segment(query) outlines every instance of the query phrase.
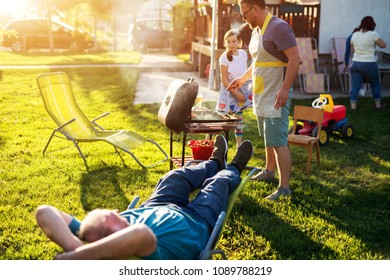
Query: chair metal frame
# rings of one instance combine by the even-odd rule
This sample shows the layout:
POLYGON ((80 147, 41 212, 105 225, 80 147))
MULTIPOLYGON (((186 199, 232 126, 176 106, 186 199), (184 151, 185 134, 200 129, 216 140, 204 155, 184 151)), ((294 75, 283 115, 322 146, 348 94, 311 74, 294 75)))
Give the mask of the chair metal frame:
POLYGON ((208 260, 212 259, 216 255, 220 255, 223 259, 227 259, 226 255, 223 249, 217 248, 218 242, 222 234, 223 229, 232 211, 235 202, 238 196, 241 192, 246 183, 251 179, 253 175, 259 169, 252 167, 246 167, 246 169, 250 170, 248 174, 242 179, 239 185, 234 192, 230 194, 229 198, 227 211, 222 211, 219 216, 215 226, 214 227, 208 242, 205 247, 201 252, 199 256, 199 260, 208 260))
POLYGON ((331 51, 333 70, 338 76, 341 87, 343 93, 348 93, 350 88, 350 78, 349 71, 344 71, 344 70, 346 66, 344 62, 345 46, 347 38, 345 37, 335 37, 331 38, 331 51))
POLYGON ((381 76, 381 80, 383 80, 383 76, 390 73, 390 59, 389 61, 390 54, 382 51, 375 51, 375 57, 376 55, 379 71, 381 76))

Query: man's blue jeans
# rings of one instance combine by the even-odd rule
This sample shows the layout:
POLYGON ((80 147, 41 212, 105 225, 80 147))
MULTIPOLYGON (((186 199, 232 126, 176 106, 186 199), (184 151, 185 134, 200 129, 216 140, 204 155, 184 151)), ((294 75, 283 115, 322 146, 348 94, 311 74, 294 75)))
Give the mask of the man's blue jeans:
POLYGON ((370 84, 373 95, 373 99, 376 101, 381 101, 381 88, 379 71, 378 66, 376 62, 359 62, 353 61, 353 62, 350 68, 350 72, 352 80, 352 86, 350 94, 350 101, 354 103, 357 102, 358 95, 364 80, 370 84))
POLYGON ((151 197, 139 207, 150 207, 166 205, 178 207, 191 216, 200 222, 207 224, 209 228, 213 228, 221 211, 226 211, 229 196, 237 187, 241 180, 240 173, 236 166, 229 165, 227 169, 219 170, 217 162, 212 160, 208 160, 200 163, 194 166, 186 167, 180 169, 172 170, 159 180, 151 197), (200 189, 197 195, 190 203, 189 199, 190 193, 197 189, 200 189))

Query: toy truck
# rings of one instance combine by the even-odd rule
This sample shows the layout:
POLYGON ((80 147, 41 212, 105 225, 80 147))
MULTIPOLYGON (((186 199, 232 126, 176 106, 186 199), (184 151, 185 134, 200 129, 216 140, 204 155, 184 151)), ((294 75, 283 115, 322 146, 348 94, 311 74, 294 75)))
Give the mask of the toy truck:
MULTIPOLYGON (((342 138, 351 138, 354 134, 354 129, 346 116, 346 107, 342 105, 334 105, 332 96, 329 94, 321 94, 319 98, 315 99, 312 103, 313 108, 320 108, 324 109, 324 116, 320 133, 320 137, 319 141, 321 145, 328 144, 330 135, 336 132, 340 134, 342 138)), ((297 133, 301 135, 309 135, 315 137, 317 134, 318 127, 314 124, 306 121, 302 123, 301 128, 297 129, 297 133)))

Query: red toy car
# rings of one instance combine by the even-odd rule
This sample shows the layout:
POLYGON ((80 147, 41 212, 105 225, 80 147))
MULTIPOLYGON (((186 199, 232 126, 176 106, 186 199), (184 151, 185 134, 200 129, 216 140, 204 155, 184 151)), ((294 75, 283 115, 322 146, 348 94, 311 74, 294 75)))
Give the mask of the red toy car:
MULTIPOLYGON (((349 138, 354 135, 354 131, 353 127, 349 122, 348 118, 346 118, 346 107, 342 105, 334 105, 332 97, 330 94, 321 94, 319 98, 315 99, 311 105, 315 108, 320 108, 324 109, 324 116, 319 140, 321 145, 324 145, 328 143, 330 134, 336 132, 340 133, 343 138, 349 138)), ((303 135, 310 135, 314 137, 317 135, 317 131, 318 127, 314 124, 306 121, 302 123, 301 128, 298 127, 297 133, 303 135)))

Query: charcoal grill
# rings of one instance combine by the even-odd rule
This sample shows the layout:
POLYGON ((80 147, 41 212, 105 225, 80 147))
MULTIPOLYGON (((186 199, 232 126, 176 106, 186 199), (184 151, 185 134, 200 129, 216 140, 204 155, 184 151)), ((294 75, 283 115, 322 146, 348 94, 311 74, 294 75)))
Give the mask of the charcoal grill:
POLYGON ((237 128, 239 124, 239 120, 232 116, 226 116, 213 111, 204 107, 193 107, 199 88, 198 84, 194 82, 193 78, 189 77, 187 81, 175 79, 170 83, 164 98, 160 106, 158 113, 158 120, 162 123, 170 130, 169 145, 169 154, 171 161, 170 169, 175 164, 180 167, 193 158, 185 155, 185 150, 187 143, 187 138, 188 134, 207 134, 210 139, 212 134, 225 133, 226 139, 229 139, 229 131, 237 128), (181 134, 183 131, 183 138, 181 156, 173 157, 173 134, 181 134))
POLYGON ((232 116, 221 114, 204 107, 193 107, 199 88, 192 77, 186 81, 180 80, 171 81, 158 113, 158 118, 170 131, 170 156, 171 162, 170 167, 172 170, 173 164, 180 167, 184 165, 188 161, 193 159, 189 156, 185 156, 185 149, 187 145, 187 136, 190 134, 206 134, 210 139, 213 134, 224 133, 227 140, 229 137, 229 131, 237 128, 239 124, 239 120, 232 116), (173 157, 173 134, 181 134, 183 131, 182 147, 181 156, 173 157))
POLYGON ((222 115, 209 109, 204 108, 203 110, 193 110, 191 119, 185 122, 184 126, 182 143, 182 147, 181 156, 175 157, 173 155, 173 133, 174 132, 170 131, 170 154, 171 164, 170 166, 172 170, 173 164, 181 167, 188 161, 192 160, 192 156, 185 156, 185 151, 187 144, 187 136, 190 134, 204 134, 208 135, 209 140, 213 134, 219 134, 224 133, 227 140, 229 138, 229 131, 234 130, 238 127, 239 123, 238 119, 232 116, 226 115, 222 115))

